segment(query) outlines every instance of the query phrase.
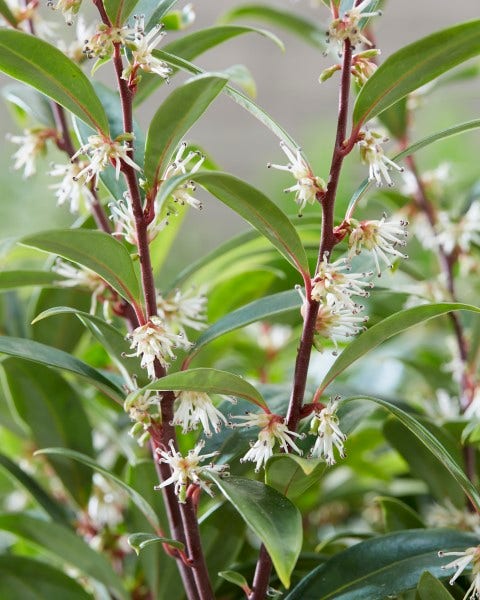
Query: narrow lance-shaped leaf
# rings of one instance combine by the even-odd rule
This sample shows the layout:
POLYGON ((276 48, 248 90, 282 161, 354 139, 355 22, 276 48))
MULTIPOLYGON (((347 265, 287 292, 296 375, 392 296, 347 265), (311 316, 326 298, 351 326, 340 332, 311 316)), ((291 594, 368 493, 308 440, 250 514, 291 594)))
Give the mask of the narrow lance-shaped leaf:
POLYGON ((200 117, 221 91, 228 81, 225 76, 204 74, 194 78, 172 92, 159 108, 153 118, 147 135, 145 161, 145 175, 150 186, 156 186, 171 159, 173 153, 185 135, 191 127, 200 117))
POLYGON ((116 476, 107 469, 103 467, 87 456, 78 452, 64 448, 45 448, 35 452, 35 454, 58 455, 75 460, 91 468, 116 484, 123 490, 142 513, 152 527, 157 532, 161 531, 157 515, 151 506, 139 493, 116 476))
POLYGON ((22 239, 21 243, 26 246, 33 247, 45 252, 52 253, 79 264, 96 273, 102 278, 122 297, 133 303, 138 303, 140 294, 139 285, 130 255, 123 244, 106 233, 99 231, 76 229, 72 230, 57 230, 42 232, 22 239))
POLYGON ((173 540, 169 538, 161 537, 154 535, 150 533, 137 533, 131 534, 128 538, 128 543, 136 553, 137 555, 146 547, 154 543, 158 543, 167 544, 170 546, 183 550, 184 548, 184 544, 180 542, 173 540))
POLYGON ((209 474, 227 500, 235 507, 247 524, 263 542, 271 558, 280 580, 284 586, 288 588, 290 584, 290 578, 301 550, 302 542, 302 526, 300 512, 292 502, 274 489, 259 482, 241 478, 234 477, 223 479, 215 475, 209 474))
POLYGON ((358 96, 354 107, 353 118, 354 125, 359 126, 366 121, 372 119, 384 110, 408 94, 429 82, 448 70, 480 53, 480 20, 474 20, 439 31, 403 48, 392 55, 382 64, 362 88, 358 96))
POLYGON ((289 11, 285 11, 272 6, 256 4, 247 4, 232 9, 221 17, 221 22, 228 23, 239 19, 252 18, 261 20, 281 28, 300 37, 314 46, 323 50, 326 46, 326 31, 318 27, 311 19, 307 19, 297 15, 289 11))
MULTIPOLYGON (((408 156, 409 156, 431 144, 453 136, 480 128, 480 119, 476 119, 452 127, 428 136, 416 142, 392 158, 393 162, 397 162, 408 156)), ((365 179, 353 194, 348 207, 347 214, 350 218, 359 202, 369 189, 373 182, 365 179)))
POLYGON ((163 203, 178 186, 192 179, 233 210, 239 214, 270 241, 289 262, 301 273, 308 276, 309 268, 307 257, 299 235, 289 219, 276 205, 257 189, 227 173, 203 171, 198 173, 175 177, 164 182, 159 190, 159 202, 163 203))
POLYGON ((169 391, 185 390, 228 395, 244 398, 249 401, 259 406, 264 407, 266 406, 265 402, 260 393, 249 383, 240 377, 229 372, 206 368, 197 368, 168 375, 149 384, 137 392, 134 392, 133 396, 146 390, 169 391))
POLYGON ((9 102, 26 114, 31 116, 34 121, 48 127, 55 127, 55 122, 51 106, 48 99, 42 94, 33 89, 29 86, 21 83, 12 83, 1 88, 1 95, 9 102))
POLYGON ((7 23, 13 27, 17 27, 17 21, 15 17, 11 11, 8 5, 5 1, 6 0, 0 0, 0 14, 7 22, 7 23))
POLYGON ((131 13, 137 4, 138 0, 104 0, 104 4, 105 10, 112 23, 113 24, 118 27, 122 26, 127 18, 131 13))
POLYGON ((39 286, 51 286, 60 283, 64 278, 55 273, 48 271, 22 270, 13 270, 11 271, 4 271, 0 272, 0 289, 13 289, 18 287, 39 286))
POLYGON ((480 313, 480 308, 470 305, 459 303, 438 303, 436 304, 422 305, 409 309, 403 310, 388 317, 372 327, 358 337, 349 344, 336 360, 325 376, 320 387, 323 392, 334 379, 348 367, 368 352, 393 336, 409 328, 433 318, 457 310, 465 310, 480 313))
POLYGON ((123 403, 123 393, 116 385, 96 369, 64 351, 28 339, 9 337, 4 336, 0 338, 0 354, 6 354, 41 364, 61 369, 75 374, 86 379, 93 385, 99 389, 108 396, 112 398, 119 403, 123 403))
POLYGON ((62 52, 50 44, 34 36, 18 31, 2 29, 0 33, 0 70, 10 76, 35 88, 77 116, 95 129, 108 135, 108 121, 103 107, 90 82, 78 66, 62 52))
POLYGON ((69 529, 52 521, 37 518, 25 513, 15 513, 13 514, 0 514, 0 530, 9 532, 37 545, 43 550, 74 567, 87 576, 93 578, 107 586, 122 600, 127 600, 128 596, 121 583, 121 579, 113 570, 105 556, 95 551, 79 536, 69 529))

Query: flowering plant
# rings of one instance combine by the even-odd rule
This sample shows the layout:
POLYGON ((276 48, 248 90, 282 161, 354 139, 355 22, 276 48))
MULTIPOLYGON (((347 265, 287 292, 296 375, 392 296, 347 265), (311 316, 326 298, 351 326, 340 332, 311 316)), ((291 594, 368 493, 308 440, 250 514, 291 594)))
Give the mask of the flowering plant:
POLYGON ((9 478, 0 480, 0 594, 2 598, 131 599, 299 598, 454 598, 441 581, 449 575, 455 597, 480 598, 480 497, 477 468, 480 414, 478 264, 480 202, 477 172, 458 182, 444 163, 429 171, 419 167, 417 153, 437 142, 480 128, 477 118, 416 138, 416 115, 434 87, 479 75, 464 62, 480 54, 480 20, 456 24, 401 48, 381 62, 373 33, 382 16, 379 0, 332 0, 317 4, 310 19, 274 6, 246 5, 230 11, 219 26, 188 32, 196 17, 190 3, 177 11, 174 0, 93 0, 94 17, 81 0, 60 0, 51 6, 67 24, 75 24, 78 40, 61 42, 35 0, 22 6, 0 0, 0 70, 16 81, 4 93, 24 131, 8 137, 15 147, 13 168, 35 178, 47 153, 53 156, 46 195, 71 212, 70 228, 33 229, 2 245, 2 310, 0 422, 0 465, 9 478), (329 166, 309 158, 289 133, 250 97, 252 75, 243 67, 205 71, 192 62, 203 52, 239 36, 251 33, 282 46, 276 35, 254 27, 231 24, 241 18, 266 20, 311 42, 329 57, 318 81, 338 88, 338 113, 329 166), (273 200, 247 182, 217 168, 205 138, 194 146, 189 131, 222 96, 232 99, 279 140, 278 162, 267 165, 287 178, 287 201, 273 200), (200 223, 202 207, 217 200, 242 217, 253 229, 182 267, 176 253, 188 239, 180 230, 187 212, 200 223), (344 180, 350 156, 359 158, 359 174, 345 202, 344 180), (155 111, 144 132, 136 119, 145 100, 154 98, 155 111), (97 81, 99 67, 113 75, 110 87, 97 81), (169 82, 166 97, 159 101, 154 92, 169 82))

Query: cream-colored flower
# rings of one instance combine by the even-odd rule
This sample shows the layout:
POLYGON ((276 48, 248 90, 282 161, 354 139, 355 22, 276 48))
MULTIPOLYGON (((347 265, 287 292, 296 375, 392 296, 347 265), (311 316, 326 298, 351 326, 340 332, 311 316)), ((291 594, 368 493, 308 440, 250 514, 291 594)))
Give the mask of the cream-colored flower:
POLYGON ((381 133, 374 130, 362 130, 359 134, 357 144, 359 148, 362 162, 369 165, 369 181, 375 181, 379 188, 382 184, 382 179, 386 182, 389 187, 393 186, 393 182, 390 176, 389 170, 393 168, 400 172, 405 170, 385 155, 381 144, 389 140, 381 133))
POLYGON ((324 458, 327 464, 331 466, 335 464, 334 446, 336 447, 341 458, 345 458, 344 443, 346 439, 346 435, 340 430, 338 417, 336 413, 338 408, 338 400, 330 400, 327 405, 319 411, 316 411, 310 425, 310 433, 317 436, 315 444, 311 451, 309 456, 313 458, 324 458))
POLYGON ((218 433, 223 425, 227 425, 227 419, 214 405, 209 395, 203 392, 189 391, 184 390, 175 393, 176 397, 176 403, 173 421, 173 424, 181 426, 183 434, 196 429, 200 423, 207 438, 212 435, 212 429, 218 433))
POLYGON ((456 581, 467 567, 471 566, 472 570, 473 580, 463 599, 464 600, 478 600, 480 597, 480 546, 471 547, 462 552, 446 552, 442 551, 438 552, 438 556, 441 558, 449 556, 457 557, 454 560, 447 564, 442 566, 442 569, 450 569, 455 568, 456 572, 449 581, 450 585, 454 585, 456 581))

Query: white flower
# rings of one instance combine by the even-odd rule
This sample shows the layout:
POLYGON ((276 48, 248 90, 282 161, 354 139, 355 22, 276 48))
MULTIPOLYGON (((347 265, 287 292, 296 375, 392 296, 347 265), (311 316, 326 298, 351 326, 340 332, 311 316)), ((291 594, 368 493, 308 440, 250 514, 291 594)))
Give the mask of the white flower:
POLYGON ((93 24, 87 26, 82 14, 77 18, 77 23, 75 29, 75 39, 67 44, 66 44, 64 40, 58 40, 57 47, 72 60, 77 63, 82 63, 86 58, 84 48, 85 40, 89 39, 95 32, 95 25, 93 24))
MULTIPOLYGON (((111 211, 110 219, 114 222, 116 229, 115 235, 123 236, 127 242, 133 245, 138 245, 137 233, 134 215, 129 193, 124 191, 124 197, 116 202, 109 203, 109 207, 111 211)), ((159 219, 157 214, 147 226, 147 234, 148 242, 152 242, 157 236, 168 224, 168 219, 159 219)))
POLYGON ((357 143, 359 147, 362 162, 369 165, 369 181, 376 181, 378 187, 382 186, 382 177, 389 187, 394 185, 389 173, 389 169, 393 168, 402 173, 404 169, 395 163, 385 155, 381 143, 388 141, 388 138, 384 137, 380 132, 373 130, 362 130, 359 134, 359 140, 357 143))
POLYGON ((480 546, 475 547, 471 547, 462 552, 446 552, 442 551, 438 552, 438 556, 441 558, 448 556, 455 556, 456 558, 448 564, 442 566, 442 569, 457 569, 454 575, 449 581, 450 585, 453 585, 467 567, 471 566, 472 568, 473 581, 463 599, 464 600, 478 600, 480 597, 480 546))
POLYGON ((367 297, 371 294, 363 288, 373 288, 373 283, 361 280, 373 273, 349 273, 350 268, 348 259, 340 259, 332 263, 329 263, 326 256, 320 263, 317 273, 312 281, 313 285, 311 293, 311 297, 318 302, 324 302, 329 298, 353 309, 358 306, 350 299, 355 295, 363 297, 367 297))
POLYGON ((135 30, 126 26, 122 27, 110 26, 102 23, 98 26, 96 31, 90 38, 86 40, 83 49, 84 54, 90 59, 96 57, 101 59, 113 56, 115 44, 125 45, 131 37, 135 35, 135 30))
POLYGON ((126 505, 127 498, 123 492, 116 487, 113 487, 107 479, 98 473, 94 473, 93 478, 93 492, 89 500, 87 509, 91 524, 98 529, 102 529, 106 527, 114 527, 123 521, 123 511, 126 505))
POLYGON ((138 327, 125 336, 131 343, 130 348, 136 352, 126 355, 141 357, 141 367, 147 369, 148 376, 152 379, 155 379, 155 362, 157 359, 164 368, 168 367, 168 360, 176 358, 172 350, 176 347, 186 347, 185 340, 180 334, 176 334, 168 330, 160 318, 156 316, 152 316, 146 324, 138 327))
MULTIPOLYGON (((163 181, 179 175, 183 175, 187 174, 187 167, 195 157, 199 159, 197 161, 190 170, 190 175, 195 173, 200 169, 206 157, 195 151, 190 151, 186 157, 182 157, 188 145, 184 141, 179 148, 173 162, 167 168, 163 176, 163 181)), ((187 204, 197 209, 201 209, 202 205, 200 201, 192 196, 189 191, 196 191, 194 183, 190 181, 183 184, 172 193, 172 199, 182 205, 187 204)))
MULTIPOLYGON (((30 34, 30 22, 33 26, 36 37, 46 38, 55 36, 55 32, 56 24, 44 20, 39 14, 38 8, 40 4, 37 0, 33 0, 24 3, 22 0, 5 0, 17 23, 17 28, 30 34)), ((4 17, 0 16, 0 26, 11 26, 4 17)))
POLYGON ((200 463, 209 458, 218 456, 219 452, 214 452, 202 455, 200 452, 205 445, 203 441, 198 442, 194 448, 190 450, 186 456, 184 456, 176 450, 172 440, 169 440, 170 452, 157 449, 159 457, 159 462, 168 464, 172 471, 172 475, 153 489, 157 490, 172 484, 174 484, 175 493, 179 498, 179 502, 184 503, 186 499, 187 491, 187 486, 189 482, 199 486, 212 496, 210 484, 202 478, 204 473, 215 472, 222 475, 226 475, 228 470, 228 465, 215 465, 211 464, 204 466, 200 466, 200 463))
POLYGON ((446 498, 443 505, 435 504, 429 508, 427 514, 427 522, 429 527, 436 528, 448 528, 465 531, 472 531, 476 533, 480 533, 480 515, 471 512, 466 508, 460 509, 455 506, 450 499, 446 498))
POLYGON ((67 164, 52 164, 52 170, 47 173, 55 178, 59 176, 63 178, 61 182, 49 186, 50 189, 56 190, 57 204, 60 206, 66 203, 70 204, 70 210, 73 214, 79 211, 81 199, 88 209, 94 200, 94 196, 88 187, 79 175, 84 168, 84 164, 75 162, 67 164))
POLYGON ((288 430, 287 426, 283 417, 275 414, 263 412, 264 413, 246 413, 246 415, 234 416, 234 418, 245 422, 242 423, 232 424, 233 427, 259 427, 261 430, 258 435, 258 439, 253 443, 248 451, 241 460, 241 462, 251 461, 256 463, 255 470, 257 473, 261 468, 273 454, 274 446, 277 440, 283 451, 288 453, 291 449, 301 455, 302 451, 296 445, 293 438, 303 438, 301 434, 288 430))
MULTIPOLYGON (((440 164, 436 169, 427 171, 421 174, 421 180, 424 188, 428 191, 428 195, 438 197, 441 193, 446 183, 452 180, 451 170, 451 164, 446 162, 440 164)), ((403 171, 403 184, 401 188, 402 193, 406 195, 412 196, 418 193, 419 189, 417 179, 414 173, 408 170, 403 171)))
POLYGON ((350 223, 353 227, 350 234, 349 241, 349 251, 348 258, 350 259, 355 255, 359 255, 363 248, 371 252, 375 263, 377 275, 381 276, 381 271, 379 259, 383 261, 388 267, 392 266, 390 261, 387 255, 397 256, 403 258, 408 258, 408 256, 398 250, 396 246, 405 247, 407 234, 406 229, 408 222, 404 221, 394 222, 386 222, 386 214, 380 220, 357 221, 351 218, 350 223))
POLYGON ((142 69, 143 71, 156 74, 167 80, 173 70, 163 61, 153 56, 152 52, 159 42, 166 34, 163 30, 163 24, 155 25, 146 35, 144 31, 144 16, 135 16, 136 21, 135 30, 135 41, 127 43, 132 53, 132 62, 124 70, 122 74, 122 78, 128 80, 129 78, 134 82, 138 68, 142 69))
POLYGON ((46 150, 46 140, 54 136, 51 130, 43 129, 31 130, 25 129, 22 135, 7 135, 7 139, 13 143, 20 145, 20 148, 13 154, 15 171, 24 168, 24 178, 28 178, 36 173, 36 159, 41 154, 45 154, 46 150))
POLYGON ((125 134, 122 136, 118 136, 115 141, 101 135, 92 135, 88 137, 87 143, 81 146, 74 155, 71 160, 73 161, 81 155, 85 155, 89 157, 89 162, 77 175, 78 179, 84 178, 85 182, 89 182, 92 178, 97 186, 99 174, 104 171, 109 164, 113 164, 115 167, 117 181, 119 177, 122 161, 136 170, 141 171, 141 169, 132 159, 128 154, 132 152, 132 148, 127 144, 127 140, 133 139, 133 134, 125 134))
POLYGON ((381 11, 367 12, 368 7, 372 4, 372 0, 364 0, 363 2, 347 11, 340 17, 332 21, 327 32, 327 42, 333 40, 342 45, 349 38, 352 47, 362 43, 372 47, 372 42, 366 37, 362 33, 360 25, 361 20, 382 15, 381 11))
POLYGON ((62 13, 64 18, 67 25, 72 25, 74 16, 77 14, 81 6, 82 0, 58 0, 56 5, 54 5, 54 2, 50 0, 46 5, 50 7, 54 10, 60 10, 62 13))
POLYGON ((176 289, 164 298, 159 292, 157 295, 157 309, 158 313, 172 329, 180 331, 184 335, 186 335, 184 327, 189 327, 198 331, 205 328, 207 297, 202 294, 197 296, 193 294, 194 289, 186 293, 181 292, 179 289, 176 289))
MULTIPOLYGON (((104 295, 109 289, 107 283, 98 275, 89 269, 82 267, 77 267, 58 258, 51 270, 65 278, 56 282, 56 284, 62 287, 84 287, 92 293, 90 313, 95 315, 98 299, 104 295)), ((106 320, 108 320, 108 300, 101 298, 104 302, 104 315, 106 320)))
POLYGON ((437 222, 435 226, 436 238, 437 244, 442 248, 445 253, 449 255, 458 249, 464 253, 468 253, 472 244, 480 245, 480 202, 476 199, 471 205, 466 213, 456 222, 451 217, 446 211, 440 211, 437 215, 437 222))
POLYGON ((314 175, 311 168, 305 159, 302 157, 300 147, 294 153, 283 140, 279 144, 290 162, 286 165, 281 165, 269 163, 267 167, 289 172, 298 181, 295 185, 285 189, 284 192, 296 192, 295 201, 299 207, 299 214, 301 214, 307 203, 314 204, 318 195, 325 191, 325 183, 321 178, 314 175))
POLYGON ((476 386, 476 387, 473 393, 473 396, 470 403, 466 409, 464 415, 469 419, 473 418, 480 419, 480 384, 476 386))
POLYGON ((316 411, 310 425, 310 433, 318 436, 314 446, 311 451, 309 457, 324 458, 327 464, 331 466, 335 464, 334 446, 338 450, 341 458, 345 458, 344 443, 346 439, 346 435, 340 430, 338 417, 336 413, 338 406, 338 400, 330 400, 327 405, 319 411, 316 411))
POLYGON ((274 355, 286 345, 291 337, 292 333, 292 328, 287 325, 272 324, 267 322, 257 322, 251 324, 246 327, 246 330, 257 343, 260 348, 264 350, 270 355, 274 355))
POLYGON ((135 395, 129 395, 124 404, 124 410, 128 413, 130 420, 135 423, 128 432, 130 436, 134 438, 138 437, 137 441, 139 446, 143 446, 144 442, 150 438, 149 429, 153 424, 161 421, 161 416, 160 407, 161 397, 156 391, 148 390, 146 392, 135 395))
POLYGON ((214 405, 208 394, 202 392, 188 391, 176 391, 176 406, 172 424, 182 426, 182 433, 197 429, 198 425, 201 424, 205 433, 209 437, 212 435, 211 426, 217 434, 221 429, 222 423, 227 425, 227 419, 214 405))

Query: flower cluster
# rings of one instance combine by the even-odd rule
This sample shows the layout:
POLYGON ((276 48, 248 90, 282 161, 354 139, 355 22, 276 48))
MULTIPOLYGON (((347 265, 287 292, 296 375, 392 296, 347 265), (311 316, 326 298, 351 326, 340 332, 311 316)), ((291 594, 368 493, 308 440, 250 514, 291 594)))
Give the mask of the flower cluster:
POLYGON ((451 556, 457 557, 454 560, 447 564, 442 566, 442 569, 449 569, 454 568, 457 570, 449 581, 450 585, 454 585, 456 581, 467 567, 471 566, 472 570, 473 580, 467 592, 464 597, 464 600, 478 600, 480 597, 480 546, 474 546, 476 547, 471 547, 462 552, 447 552, 441 551, 437 553, 440 558, 451 556))
POLYGON ((338 17, 331 22, 327 34, 327 42, 336 41, 341 48, 346 40, 349 40, 353 47, 362 44, 371 46, 372 42, 367 37, 362 34, 361 20, 382 15, 380 11, 369 12, 368 9, 373 0, 363 0, 360 4, 344 12, 343 16, 338 17))
POLYGON ((154 488, 158 490, 174 483, 175 493, 179 498, 179 502, 184 503, 187 497, 187 487, 189 483, 199 486, 206 491, 209 495, 213 495, 210 488, 210 483, 204 479, 205 474, 212 472, 224 476, 228 474, 228 465, 217 465, 211 464, 202 466, 199 464, 209 458, 218 456, 219 452, 215 452, 204 454, 199 454, 205 445, 203 441, 198 442, 194 448, 188 451, 187 455, 183 456, 174 446, 173 440, 169 441, 170 451, 157 449, 157 453, 159 457, 159 462, 167 464, 170 468, 172 472, 171 476, 154 488))
POLYGON ((48 186, 55 191, 58 205, 69 204, 71 213, 78 213, 82 200, 88 210, 94 200, 93 194, 86 184, 86 163, 80 162, 74 162, 67 164, 53 164, 51 169, 48 174, 55 177, 62 177, 61 182, 48 186))
POLYGON ((126 26, 122 27, 118 27, 102 23, 97 26, 96 32, 90 38, 86 40, 83 49, 84 54, 90 59, 95 58, 104 59, 112 56, 114 52, 115 44, 125 45, 129 39, 135 36, 136 30, 126 26))
POLYGON ((129 415, 130 419, 134 423, 129 431, 130 436, 137 439, 138 445, 143 446, 144 442, 148 440, 150 436, 149 430, 152 425, 161 421, 160 405, 161 397, 157 392, 151 390, 145 392, 131 395, 126 398, 124 405, 125 412, 129 415))
POLYGON ((296 184, 284 190, 287 193, 292 192, 296 192, 295 202, 299 207, 299 216, 307 204, 314 204, 318 196, 324 194, 326 188, 326 184, 321 178, 314 175, 310 166, 301 154, 300 147, 293 152, 283 140, 280 145, 290 162, 286 165, 281 165, 269 163, 267 167, 289 172, 296 180, 296 184))
POLYGON ((49 129, 25 129, 22 135, 7 135, 7 139, 13 143, 20 146, 18 150, 13 154, 14 161, 14 169, 18 170, 24 168, 24 178, 28 178, 36 173, 36 160, 38 156, 46 154, 46 144, 47 140, 56 137, 56 133, 49 129))
POLYGON ((227 425, 227 418, 214 406, 212 401, 208 394, 202 392, 188 391, 179 391, 175 393, 176 397, 176 406, 173 420, 173 424, 182 426, 182 432, 185 433, 197 429, 200 423, 207 438, 212 435, 211 427, 217 433, 221 430, 222 424, 227 425))
POLYGON ((175 289, 165 297, 158 293, 156 298, 158 314, 173 331, 179 332, 186 336, 185 327, 189 327, 195 330, 199 331, 205 328, 207 299, 204 294, 194 295, 194 289, 184 294, 180 289, 175 289))
MULTIPOLYGON (((187 143, 183 142, 179 148, 172 163, 168 165, 163 176, 163 180, 165 181, 179 175, 185 175, 189 172, 192 175, 198 171, 206 158, 197 151, 190 151, 184 158, 184 154, 187 148, 187 143), (194 159, 198 159, 189 171, 187 168, 194 159)), ((196 209, 201 209, 202 205, 200 201, 192 196, 190 192, 194 192, 196 188, 193 181, 187 181, 172 192, 172 200, 182 205, 186 204, 196 209)))
POLYGON ((399 166, 385 155, 381 144, 389 140, 381 132, 374 130, 363 130, 359 133, 357 142, 360 152, 360 156, 363 163, 369 165, 369 180, 376 182, 377 186, 381 187, 383 179, 389 187, 393 186, 393 182, 390 176, 389 170, 393 168, 402 173, 404 168, 399 166))
POLYGON ((59 10, 62 14, 64 18, 67 25, 72 25, 74 17, 76 16, 80 9, 83 0, 58 0, 56 6, 52 0, 47 1, 47 6, 48 6, 55 10, 59 10))
MULTIPOLYGON (((115 225, 115 235, 123 237, 128 243, 138 246, 137 230, 136 223, 129 191, 125 191, 122 199, 108 204, 111 212, 110 218, 115 225)), ((157 236, 168 224, 168 218, 161 218, 159 212, 155 206, 155 217, 147 224, 147 237, 150 244, 157 236)))
POLYGON ((341 458, 345 458, 344 443, 346 439, 346 435, 340 430, 339 421, 337 414, 338 404, 338 397, 334 400, 330 400, 327 405, 315 412, 310 425, 310 433, 317 436, 316 442, 309 455, 312 458, 324 458, 327 464, 331 466, 335 464, 334 446, 336 447, 341 458))
POLYGON ((273 454, 273 449, 277 441, 284 452, 288 453, 291 449, 299 454, 303 454, 294 441, 294 438, 302 438, 302 435, 289 430, 283 417, 269 412, 261 413, 248 413, 233 417, 243 422, 230 425, 233 427, 257 427, 261 428, 256 441, 251 443, 251 447, 240 462, 250 461, 256 463, 255 470, 257 472, 265 465, 268 460, 273 454))

